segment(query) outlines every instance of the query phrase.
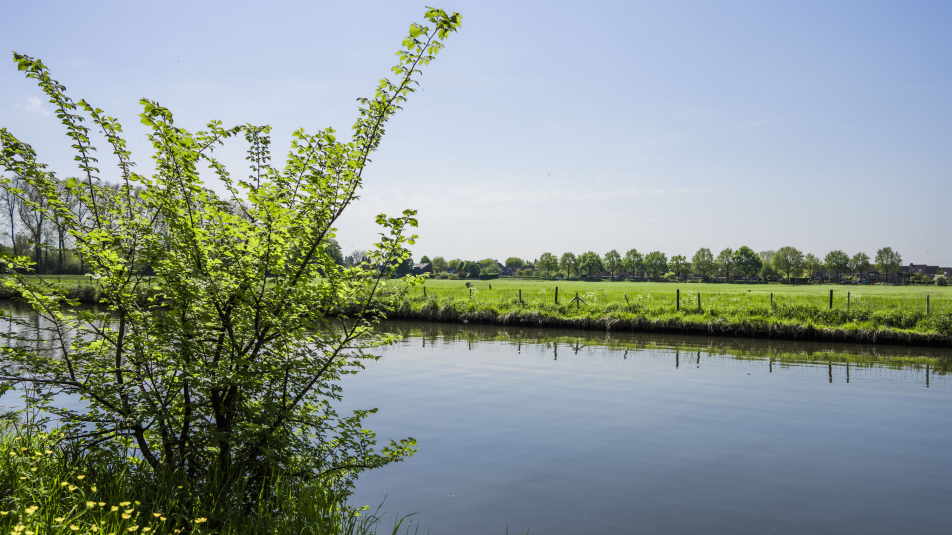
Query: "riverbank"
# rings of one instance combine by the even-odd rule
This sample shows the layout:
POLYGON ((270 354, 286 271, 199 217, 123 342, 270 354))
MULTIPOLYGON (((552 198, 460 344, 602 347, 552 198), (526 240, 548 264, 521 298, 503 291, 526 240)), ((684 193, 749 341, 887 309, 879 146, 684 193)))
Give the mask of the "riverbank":
POLYGON ((389 314, 391 318, 444 322, 567 328, 609 331, 684 334, 737 337, 942 347, 952 347, 952 294, 946 288, 902 287, 796 287, 776 285, 747 285, 611 283, 574 283, 507 281, 482 282, 468 287, 457 281, 428 281, 424 287, 416 288, 389 314))

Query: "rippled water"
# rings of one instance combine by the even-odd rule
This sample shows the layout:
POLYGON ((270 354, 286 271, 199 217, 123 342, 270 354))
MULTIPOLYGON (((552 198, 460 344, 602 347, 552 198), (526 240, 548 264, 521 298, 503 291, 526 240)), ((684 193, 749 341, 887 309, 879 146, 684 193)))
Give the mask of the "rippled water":
POLYGON ((407 335, 403 342, 384 351, 382 359, 344 382, 347 407, 382 409, 367 422, 380 438, 416 437, 421 451, 410 460, 362 475, 353 502, 375 506, 386 498, 382 511, 401 515, 414 513, 421 532, 465 534, 531 531, 542 534, 595 533, 952 533, 952 455, 952 413, 948 363, 918 356, 943 357, 949 352, 941 350, 764 342, 697 337, 651 336, 393 322, 384 327, 407 335))

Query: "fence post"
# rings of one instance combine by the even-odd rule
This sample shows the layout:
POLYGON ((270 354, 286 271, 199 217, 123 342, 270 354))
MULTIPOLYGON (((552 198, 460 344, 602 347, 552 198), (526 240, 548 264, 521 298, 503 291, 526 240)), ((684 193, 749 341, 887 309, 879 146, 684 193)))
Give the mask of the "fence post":
POLYGON ((578 292, 576 292, 575 299, 577 306, 577 312, 580 308, 580 302, 578 296, 578 292))
POLYGON ((555 290, 555 304, 558 305, 558 288, 556 285, 555 290))
POLYGON ((700 291, 697 295, 698 309, 698 313, 702 312, 701 301, 701 296, 700 291))
POLYGON ((930 315, 930 296, 928 293, 926 296, 927 311, 926 309, 927 315, 927 316, 930 315))
POLYGON ((470 287, 469 292, 469 298, 472 299, 472 287, 470 287))
POLYGON ((770 300, 771 310, 773 307, 774 301, 773 297, 773 293, 770 293, 770 300))
POLYGON ((676 307, 677 311, 680 311, 680 291, 678 288, 676 291, 676 302, 677 300, 676 307))
POLYGON ((627 296, 627 294, 623 294, 625 298, 626 301, 626 305, 627 303, 630 307, 630 302, 627 296))
POLYGON ((833 307, 833 291, 831 288, 830 292, 829 301, 829 308, 832 309, 833 307))
POLYGON ((847 298, 847 312, 849 312, 850 308, 851 294, 852 293, 848 291, 847 298))
POLYGON ((520 304, 522 304, 522 296, 521 287, 518 291, 520 304))
POLYGON ((425 284, 423 287, 423 294, 424 298, 427 298, 427 294, 425 284))

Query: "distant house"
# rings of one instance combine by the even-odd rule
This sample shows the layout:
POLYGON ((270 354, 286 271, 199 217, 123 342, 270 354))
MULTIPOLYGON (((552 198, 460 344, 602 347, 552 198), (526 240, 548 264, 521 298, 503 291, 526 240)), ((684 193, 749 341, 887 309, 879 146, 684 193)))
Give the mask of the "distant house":
POLYGON ((414 263, 412 269, 413 275, 419 275, 427 273, 433 273, 432 267, 430 263, 414 263))

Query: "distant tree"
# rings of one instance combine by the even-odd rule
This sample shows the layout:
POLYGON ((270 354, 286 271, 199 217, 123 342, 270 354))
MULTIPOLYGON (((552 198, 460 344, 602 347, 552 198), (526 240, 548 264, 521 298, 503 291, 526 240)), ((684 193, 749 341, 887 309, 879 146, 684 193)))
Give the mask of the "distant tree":
POLYGON ((561 257, 559 263, 561 269, 565 271, 567 276, 571 276, 573 273, 578 274, 578 260, 574 254, 570 252, 565 252, 561 257))
POLYGON ((420 263, 431 263, 431 261, 428 256, 425 256, 425 255, 420 258, 420 263))
POLYGON ((669 268, 675 275, 678 280, 682 280, 682 276, 688 273, 687 258, 682 255, 674 255, 669 261, 669 268))
POLYGON ((767 280, 776 279, 776 271, 773 266, 772 259, 776 252, 775 250, 766 250, 758 253, 758 255, 762 262, 762 266, 760 272, 761 279, 767 280))
POLYGON ((458 272, 461 278, 473 278, 478 277, 481 271, 481 266, 479 263, 470 261, 463 261, 458 269, 458 272))
POLYGON ((486 258, 479 261, 481 268, 485 268, 490 266, 493 265, 498 265, 498 262, 495 260, 490 258, 486 258))
POLYGON ((356 266, 360 265, 364 262, 370 261, 366 250, 358 249, 354 249, 345 259, 344 264, 350 266, 356 266))
POLYGON ((651 275, 654 280, 659 280, 660 276, 666 272, 668 267, 667 258, 665 254, 659 251, 654 251, 646 255, 644 259, 644 269, 651 275))
POLYGON ((759 256, 750 248, 746 246, 742 246, 732 254, 732 258, 735 265, 744 275, 746 282, 750 276, 758 273, 762 266, 762 262, 759 256))
POLYGON ((519 268, 524 266, 525 264, 524 260, 514 257, 510 257, 505 260, 505 267, 512 267, 519 268))
POLYGON ((824 266, 829 273, 836 273, 838 278, 843 273, 849 271, 850 267, 850 258, 846 253, 841 250, 834 250, 827 254, 824 260, 824 266))
POLYGON ((716 261, 718 269, 724 271, 727 281, 730 281, 730 277, 734 270, 733 250, 730 248, 726 248, 719 253, 716 261))
POLYGON ((15 257, 23 252, 18 248, 16 226, 16 221, 19 221, 20 198, 13 192, 23 188, 22 178, 18 175, 14 175, 10 180, 10 187, 0 189, 0 201, 2 201, 4 212, 4 218, 9 220, 9 235, 11 239, 11 249, 15 257))
POLYGON ((481 267, 480 275, 495 275, 501 273, 497 263, 494 263, 487 265, 481 267))
POLYGON ((711 278, 716 272, 716 261, 710 249, 706 248, 700 248, 695 254, 692 259, 692 270, 696 276, 700 276, 706 280, 711 278))
POLYGON ((622 263, 622 258, 618 251, 613 249, 604 255, 603 261, 604 267, 609 271, 612 282, 613 281, 615 272, 621 269, 622 263))
POLYGON ((629 278, 633 278, 634 273, 643 269, 643 257, 635 248, 628 250, 623 260, 624 267, 630 273, 629 278))
POLYGON ((431 264, 435 272, 440 273, 445 272, 448 267, 448 262, 441 256, 437 256, 432 259, 431 264))
POLYGON ((879 271, 886 274, 886 279, 888 282, 888 275, 891 273, 898 273, 901 265, 902 265, 902 258, 900 254, 889 247, 885 247, 878 250, 876 256, 876 266, 879 271))
POLYGON ((811 253, 805 254, 803 268, 807 272, 809 277, 812 279, 823 265, 822 261, 817 257, 811 253))
POLYGON ((794 247, 786 246, 777 250, 772 259, 773 267, 780 273, 785 273, 787 282, 791 282, 791 276, 799 276, 802 272, 804 264, 804 254, 794 247))
POLYGON ((859 252, 854 255, 850 261, 850 270, 859 273, 860 280, 864 279, 867 275, 868 271, 871 266, 870 257, 865 253, 859 252))
POLYGON ((414 262, 412 257, 407 257, 400 262, 396 267, 393 273, 393 277, 400 277, 411 274, 414 262))
MULTIPOLYGON (((555 255, 549 252, 545 252, 540 256, 536 265, 537 269, 542 270, 544 269, 546 273, 546 278, 550 278, 550 271, 559 268, 559 262, 555 255)), ((508 265, 508 258, 507 263, 508 265)))
POLYGON ((452 269, 458 271, 462 262, 462 261, 458 259, 454 259, 447 262, 448 269, 452 269))
MULTIPOLYGON (((336 239, 330 238, 325 248, 326 251, 338 266, 344 266, 344 259, 341 247, 336 239)), ((412 266, 412 260, 411 262, 411 268, 412 266)))
POLYGON ((593 274, 603 272, 604 268, 601 258, 598 254, 592 251, 588 251, 580 255, 578 259, 578 270, 587 274, 591 278, 593 274))

